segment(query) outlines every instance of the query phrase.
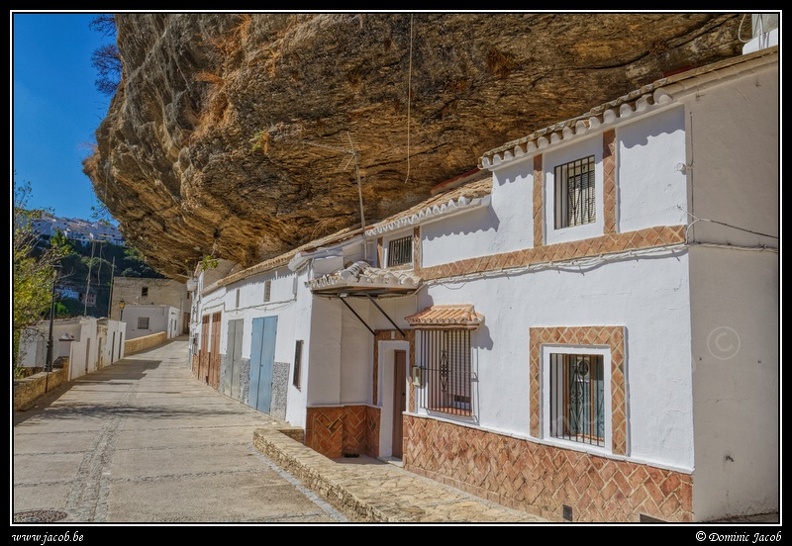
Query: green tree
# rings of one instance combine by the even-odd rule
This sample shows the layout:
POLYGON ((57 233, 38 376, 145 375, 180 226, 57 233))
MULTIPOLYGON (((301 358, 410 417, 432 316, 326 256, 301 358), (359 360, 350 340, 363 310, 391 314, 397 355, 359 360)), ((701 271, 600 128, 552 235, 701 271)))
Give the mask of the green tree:
POLYGON ((29 182, 19 184, 14 181, 13 271, 13 298, 12 357, 14 370, 20 365, 24 355, 20 353, 20 340, 22 332, 36 323, 46 316, 52 302, 53 288, 60 259, 65 255, 65 248, 56 242, 42 249, 38 245, 39 239, 33 230, 32 221, 41 217, 42 210, 29 210, 27 206, 31 191, 29 182))

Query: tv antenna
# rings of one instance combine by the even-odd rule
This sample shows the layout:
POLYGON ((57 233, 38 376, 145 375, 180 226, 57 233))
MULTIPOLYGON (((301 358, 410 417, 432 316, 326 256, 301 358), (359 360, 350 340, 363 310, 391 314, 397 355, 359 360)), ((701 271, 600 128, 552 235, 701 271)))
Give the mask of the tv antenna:
POLYGON ((355 167, 355 172, 358 191, 360 216, 361 220, 361 227, 363 238, 363 246, 364 260, 368 262, 367 249, 367 244, 365 232, 366 225, 365 221, 361 181, 359 171, 358 153, 354 146, 351 136, 347 131, 347 135, 349 142, 349 149, 306 141, 303 142, 308 145, 329 150, 348 155, 348 158, 341 170, 346 170, 352 161, 354 161, 355 167))

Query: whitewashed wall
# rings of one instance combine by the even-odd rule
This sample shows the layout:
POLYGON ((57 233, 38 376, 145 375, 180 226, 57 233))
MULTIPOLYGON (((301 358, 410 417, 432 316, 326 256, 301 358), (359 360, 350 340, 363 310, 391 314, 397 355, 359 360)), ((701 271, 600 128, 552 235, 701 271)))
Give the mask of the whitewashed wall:
MULTIPOLYGON (((372 382, 373 335, 359 319, 339 301, 334 301, 335 306, 341 306, 342 329, 341 334, 342 338, 340 363, 341 369, 341 390, 339 402, 349 404, 369 403, 372 398, 372 382)), ((377 312, 367 299, 353 298, 348 298, 350 306, 370 325, 370 312, 377 312)))
POLYGON ((171 331, 171 317, 178 317, 178 309, 164 305, 127 305, 124 310, 123 315, 124 323, 126 323, 126 339, 130 340, 149 335, 165 331, 167 336, 171 331), (138 318, 149 318, 148 328, 138 328, 138 318))
MULTIPOLYGON (((293 330, 291 342, 291 355, 285 357, 283 361, 291 363, 291 367, 287 397, 286 420, 294 426, 305 427, 306 419, 306 408, 308 401, 308 385, 309 369, 311 361, 311 345, 312 307, 313 303, 310 290, 305 286, 308 276, 309 269, 307 268, 295 273, 297 280, 297 295, 294 310, 293 330), (303 340, 300 388, 294 387, 294 358, 295 340, 303 340)), ((284 338, 288 345, 289 339, 284 329, 284 338)))
POLYGON ((682 225, 687 223, 687 179, 682 167, 687 163, 686 150, 684 108, 678 107, 646 117, 640 117, 634 122, 619 126, 617 131, 618 193, 618 225, 621 232, 638 230, 653 226, 672 225, 682 225))
POLYGON ((419 308, 440 304, 474 304, 476 311, 485 315, 485 323, 471 335, 473 365, 479 378, 474 387, 474 403, 479 424, 483 428, 520 437, 529 437, 529 341, 529 327, 550 326, 624 325, 628 328, 626 337, 630 457, 635 460, 688 471, 693 469, 693 440, 690 365, 690 316, 687 254, 673 256, 613 262, 581 272, 574 270, 551 270, 489 278, 472 279, 429 286, 419 297, 419 308))
POLYGON ((761 513, 779 510, 779 396, 778 259, 776 255, 715 248, 695 248, 691 251, 693 322, 693 382, 696 449, 693 499, 695 516, 707 519, 728 515, 761 513))
MULTIPOLYGON (((697 518, 716 518, 726 514, 749 514, 779 510, 780 449, 779 351, 780 277, 778 253, 722 247, 694 246, 691 250, 691 282, 693 318, 695 465, 693 503, 697 518)), ((689 172, 695 216, 726 223, 735 228, 709 222, 696 223, 690 231, 695 242, 749 246, 778 246, 780 240, 760 234, 779 235, 779 149, 778 70, 776 65, 736 78, 724 78, 697 95, 687 96, 688 126, 693 135, 688 153, 694 158, 694 168, 689 172)))
POLYGON ((532 161, 522 161, 503 168, 494 174, 493 187, 490 204, 431 222, 421 226, 421 266, 428 267, 467 258, 527 248, 533 245, 532 194, 533 190, 532 161))
POLYGON ((97 319, 93 317, 81 317, 79 323, 79 334, 76 336, 76 340, 70 344, 70 356, 69 379, 74 379, 96 370, 98 360, 97 323, 97 319))
POLYGON ((338 301, 321 298, 313 298, 311 322, 309 356, 305 373, 308 392, 307 404, 311 405, 339 404, 341 397, 341 367, 342 304, 338 301))

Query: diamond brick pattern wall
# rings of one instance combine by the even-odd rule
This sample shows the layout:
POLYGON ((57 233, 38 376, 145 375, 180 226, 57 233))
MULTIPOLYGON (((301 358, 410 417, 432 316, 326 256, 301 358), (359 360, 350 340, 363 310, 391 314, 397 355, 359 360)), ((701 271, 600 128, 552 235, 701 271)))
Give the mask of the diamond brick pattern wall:
POLYGON ((604 178, 603 182, 604 216, 604 233, 608 234, 617 232, 616 225, 617 197, 616 184, 616 131, 612 129, 604 132, 603 137, 603 168, 604 178))
POLYGON ((624 251, 683 243, 685 242, 685 225, 660 226, 624 233, 613 233, 581 240, 534 247, 522 250, 467 259, 416 270, 416 274, 420 275, 424 280, 436 279, 481 272, 513 268, 535 264, 559 261, 624 251))
POLYGON ((624 346, 625 330, 624 326, 583 326, 579 327, 541 327, 529 329, 530 347, 530 425, 531 435, 537 437, 541 436, 540 416, 541 398, 540 384, 541 354, 543 344, 566 345, 586 345, 609 346, 611 354, 612 453, 622 455, 627 454, 626 386, 625 381, 625 350, 624 346))
POLYGON ((544 185, 543 156, 541 155, 534 156, 533 169, 533 243, 535 248, 544 244, 544 237, 543 233, 544 221, 543 209, 544 199, 544 185))
POLYGON ((305 438, 305 445, 333 460, 347 454, 364 454, 376 457, 378 452, 379 425, 380 415, 379 408, 374 408, 364 405, 352 405, 348 406, 333 406, 311 407, 307 408, 305 438), (371 443, 373 437, 375 443, 371 443))
POLYGON ((368 406, 366 409, 366 450, 365 454, 375 458, 379 457, 379 444, 380 422, 381 410, 378 408, 368 406))
POLYGON ((610 459, 578 451, 559 448, 465 426, 410 415, 405 418, 406 446, 403 465, 406 469, 513 508, 520 509, 553 521, 562 521, 562 505, 572 506, 574 521, 603 522, 636 522, 641 513, 667 521, 681 522, 692 521, 692 475, 627 461, 610 459))

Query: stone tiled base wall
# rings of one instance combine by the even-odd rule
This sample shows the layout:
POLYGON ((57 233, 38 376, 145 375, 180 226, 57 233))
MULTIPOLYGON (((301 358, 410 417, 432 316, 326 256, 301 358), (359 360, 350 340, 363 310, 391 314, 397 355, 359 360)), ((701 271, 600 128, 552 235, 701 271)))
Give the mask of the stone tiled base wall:
POLYGON ((635 522, 643 514, 666 521, 683 522, 692 521, 692 475, 631 462, 615 460, 573 450, 559 448, 482 430, 407 414, 405 418, 405 445, 404 468, 501 504, 537 515, 552 521, 563 521, 563 505, 571 507, 573 521, 604 522, 635 522))
POLYGON ((68 362, 63 368, 55 369, 48 374, 45 372, 40 372, 30 376, 13 382, 13 411, 23 411, 29 409, 35 405, 36 400, 47 392, 64 383, 68 382, 69 372, 68 362))
POLYGON ((374 457, 378 457, 378 450, 380 411, 376 408, 364 405, 354 405, 350 406, 333 406, 311 407, 307 408, 305 436, 305 445, 331 459, 340 458, 347 454, 367 455, 374 457))
POLYGON ((163 344, 168 340, 166 332, 157 333, 124 341, 124 352, 125 356, 140 352, 147 349, 163 344))
POLYGON ((270 415, 281 420, 286 420, 287 397, 291 364, 284 362, 274 362, 273 368, 272 387, 270 410, 270 415))
POLYGON ((192 363, 191 368, 193 377, 197 379, 199 376, 199 368, 200 360, 198 355, 194 354, 192 357, 192 363))

